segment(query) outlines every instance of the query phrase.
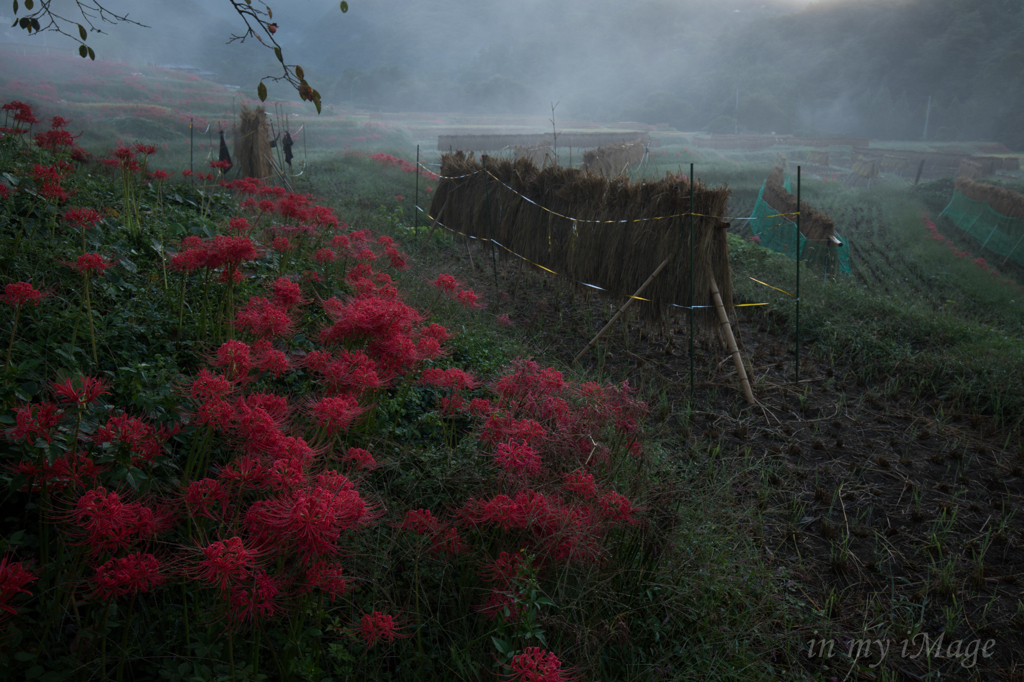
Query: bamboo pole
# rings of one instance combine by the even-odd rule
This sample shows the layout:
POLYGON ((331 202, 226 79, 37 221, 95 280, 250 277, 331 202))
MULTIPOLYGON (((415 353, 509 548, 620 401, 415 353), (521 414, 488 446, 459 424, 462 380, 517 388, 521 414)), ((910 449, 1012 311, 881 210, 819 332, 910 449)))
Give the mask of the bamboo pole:
POLYGON ((428 232, 426 239, 420 247, 420 252, 430 240, 439 222, 440 218, 443 214, 447 206, 448 200, 446 198, 441 208, 438 212, 437 216, 434 217, 429 231, 428 232))
POLYGON ((667 265, 671 258, 666 258, 633 295, 619 310, 605 326, 588 344, 576 357, 573 362, 578 362, 583 355, 594 346, 597 342, 611 327, 629 308, 637 298, 650 284, 655 278, 667 265))
POLYGON ((727 314, 720 293, 713 275, 711 275, 711 291, 720 322, 720 329, 726 341, 728 348, 732 355, 737 372, 739 376, 745 397, 750 404, 756 404, 740 353, 735 340, 727 314))

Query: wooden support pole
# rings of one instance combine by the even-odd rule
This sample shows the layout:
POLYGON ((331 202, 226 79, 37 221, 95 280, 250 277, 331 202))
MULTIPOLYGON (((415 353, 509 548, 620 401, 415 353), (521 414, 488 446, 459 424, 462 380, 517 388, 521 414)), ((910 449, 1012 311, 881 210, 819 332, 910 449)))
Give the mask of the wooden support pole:
POLYGON ((598 341, 629 308, 637 298, 649 285, 654 279, 668 264, 670 258, 666 258, 650 276, 619 310, 605 326, 588 344, 576 357, 573 362, 578 362, 583 355, 595 345, 598 341))
POLYGON ((756 404, 740 353, 735 340, 728 317, 716 282, 712 274, 710 285, 712 295, 716 308, 720 323, 719 327, 725 338, 739 376, 745 397, 750 404, 756 404))

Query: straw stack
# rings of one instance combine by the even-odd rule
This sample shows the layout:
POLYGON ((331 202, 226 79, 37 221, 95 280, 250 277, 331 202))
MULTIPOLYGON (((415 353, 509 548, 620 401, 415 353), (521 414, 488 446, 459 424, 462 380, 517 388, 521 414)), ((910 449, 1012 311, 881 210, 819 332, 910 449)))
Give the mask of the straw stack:
POLYGON ((815 164, 827 167, 831 166, 830 165, 829 151, 812 150, 808 152, 807 159, 809 163, 815 164))
MULTIPOLYGON (((611 295, 633 294, 667 257, 670 262, 642 294, 649 302, 639 302, 633 308, 645 319, 655 321, 680 308, 668 308, 669 304, 688 305, 690 292, 689 250, 690 224, 690 193, 687 183, 670 174, 660 181, 635 183, 623 180, 609 180, 578 169, 551 166, 540 169, 526 158, 512 161, 483 157, 486 167, 459 153, 442 155, 441 179, 434 191, 430 214, 450 230, 483 239, 494 238, 503 257, 514 257, 511 252, 577 282, 600 286, 611 295)), ((713 306, 710 280, 714 277, 726 306, 732 307, 731 284, 724 216, 729 193, 725 187, 713 189, 699 183, 694 187, 694 305, 713 306)), ((714 307, 697 309, 698 318, 707 323, 715 323, 714 307)))
POLYGON ((243 104, 240 112, 239 121, 233 128, 234 139, 235 161, 243 177, 268 178, 271 173, 271 152, 269 132, 269 126, 263 106, 249 107, 243 104))
POLYGON ((586 152, 583 157, 582 169, 608 179, 616 178, 627 172, 629 168, 638 164, 643 160, 646 148, 644 142, 640 139, 624 144, 608 145, 586 152))
POLYGON ((852 169, 855 174, 863 178, 872 178, 877 177, 880 173, 880 162, 876 159, 871 159, 861 156, 856 156, 853 161, 852 165, 852 169))
POLYGON ((1014 191, 1001 187, 984 183, 975 182, 968 178, 958 176, 955 181, 955 188, 968 198, 977 201, 986 202, 995 212, 1011 218, 1019 218, 1024 217, 1024 196, 1014 191))
MULTIPOLYGON (((834 240, 835 232, 834 222, 828 215, 809 206, 806 201, 801 201, 799 209, 800 213, 800 230, 804 237, 813 243, 833 247, 838 245, 834 240)), ((780 214, 793 214, 797 212, 797 198, 784 188, 782 180, 783 172, 782 167, 775 167, 768 176, 762 199, 780 214)), ((795 222, 795 215, 786 215, 786 219, 795 222)))
POLYGON ((555 155, 551 146, 546 143, 531 145, 513 145, 514 159, 524 158, 528 159, 538 166, 542 166, 555 162, 555 155))
POLYGON ((960 162, 957 172, 956 178, 963 178, 968 180, 972 180, 983 175, 983 170, 980 164, 965 159, 960 162))

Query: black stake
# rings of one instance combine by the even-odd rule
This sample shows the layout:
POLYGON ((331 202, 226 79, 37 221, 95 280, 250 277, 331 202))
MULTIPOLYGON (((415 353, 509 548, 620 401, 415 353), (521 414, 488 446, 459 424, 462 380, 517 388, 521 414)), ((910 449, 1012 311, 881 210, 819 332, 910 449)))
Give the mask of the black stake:
POLYGON ((690 275, 689 318, 689 330, 690 334, 689 345, 689 360, 691 411, 693 407, 695 389, 694 368, 694 262, 694 164, 690 163, 690 190, 689 221, 690 225, 689 234, 689 271, 690 275))
POLYGON ((797 171, 797 209, 796 232, 797 239, 796 246, 796 365, 795 369, 796 381, 799 384, 800 366, 800 261, 801 241, 802 237, 800 229, 801 209, 801 168, 798 164, 797 171))

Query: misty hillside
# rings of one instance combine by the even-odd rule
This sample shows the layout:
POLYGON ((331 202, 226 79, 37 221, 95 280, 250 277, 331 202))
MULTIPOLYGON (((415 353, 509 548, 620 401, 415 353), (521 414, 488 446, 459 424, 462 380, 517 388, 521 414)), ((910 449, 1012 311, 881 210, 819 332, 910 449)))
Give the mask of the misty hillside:
MULTIPOLYGON (((557 102, 559 116, 606 121, 630 120, 710 132, 831 133, 885 139, 922 139, 928 118, 928 140, 993 139, 1024 150, 1024 137, 1013 114, 1024 105, 1024 9, 1014 0, 823 0, 819 2, 658 0, 481 3, 470 0, 355 0, 345 15, 334 1, 296 0, 274 12, 288 63, 300 63, 327 102, 378 109, 482 113, 545 113, 557 102)), ((255 44, 225 44, 242 25, 227 3, 161 2, 128 5, 119 0, 107 4, 132 8, 132 17, 153 27, 122 26, 94 39, 106 56, 160 63, 190 63, 216 73, 222 82, 253 88, 261 76, 278 73, 274 55, 255 44)), ((284 96, 284 86, 272 86, 272 96, 284 96)))

